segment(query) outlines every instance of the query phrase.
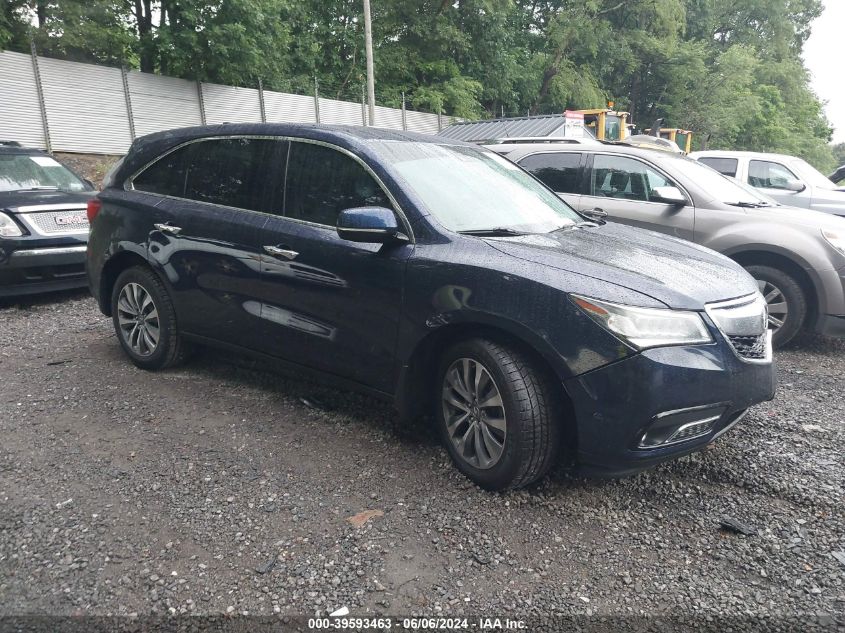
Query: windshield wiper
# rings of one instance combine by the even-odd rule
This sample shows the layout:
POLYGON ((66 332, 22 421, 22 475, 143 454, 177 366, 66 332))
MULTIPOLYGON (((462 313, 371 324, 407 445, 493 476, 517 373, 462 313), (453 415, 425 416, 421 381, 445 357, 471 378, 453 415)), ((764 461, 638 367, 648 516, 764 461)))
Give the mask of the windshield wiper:
POLYGON ((457 232, 463 235, 482 236, 490 237, 503 236, 515 236, 526 235, 526 232, 506 227, 496 227, 492 228, 475 229, 459 231, 457 232))
POLYGON ((60 187, 56 186, 35 186, 37 187, 32 187, 15 190, 19 192, 22 191, 58 191, 60 187))

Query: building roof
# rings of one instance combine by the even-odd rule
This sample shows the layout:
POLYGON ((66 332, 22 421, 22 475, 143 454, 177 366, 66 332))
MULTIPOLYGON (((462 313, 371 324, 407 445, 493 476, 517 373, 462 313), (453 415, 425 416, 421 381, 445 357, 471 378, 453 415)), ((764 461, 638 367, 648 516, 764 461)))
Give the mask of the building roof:
POLYGON ((540 137, 561 135, 567 118, 562 114, 547 115, 509 118, 455 123, 439 133, 440 137, 472 142, 485 141, 510 137, 540 137))

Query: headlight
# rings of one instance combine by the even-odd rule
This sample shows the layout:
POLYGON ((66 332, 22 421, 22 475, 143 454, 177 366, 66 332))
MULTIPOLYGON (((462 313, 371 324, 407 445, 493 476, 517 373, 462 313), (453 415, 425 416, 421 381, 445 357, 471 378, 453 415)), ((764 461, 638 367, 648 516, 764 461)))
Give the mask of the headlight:
POLYGON ((825 240, 839 252, 845 256, 845 231, 826 229, 821 229, 821 232, 825 240))
POLYGON ((22 232, 15 222, 7 215, 3 213, 0 213, 0 237, 10 237, 21 236, 22 232))
POLYGON ((713 340, 700 314, 696 312, 646 308, 619 305, 593 299, 572 295, 572 300, 583 312, 602 326, 637 349, 643 349, 657 346, 707 343, 713 340))

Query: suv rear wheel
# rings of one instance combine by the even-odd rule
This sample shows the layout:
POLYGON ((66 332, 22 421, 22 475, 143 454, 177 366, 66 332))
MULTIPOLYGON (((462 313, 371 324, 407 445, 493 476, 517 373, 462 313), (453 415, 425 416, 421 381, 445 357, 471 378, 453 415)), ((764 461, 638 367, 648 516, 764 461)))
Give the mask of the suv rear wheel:
POLYGON ((483 488, 490 490, 500 490, 525 486, 542 477, 552 466, 557 455, 560 441, 560 424, 556 417, 552 384, 545 372, 538 369, 530 359, 517 350, 480 337, 459 343, 449 349, 442 358, 439 369, 437 420, 444 442, 459 470, 483 488))
POLYGON ((118 277, 113 288, 111 302, 113 323, 117 337, 122 347, 134 364, 143 369, 154 370, 181 364, 186 355, 186 346, 181 339, 177 328, 175 312, 172 302, 161 280, 150 270, 140 265, 123 271, 118 277))
POLYGON ((807 315, 807 302, 805 294, 800 285, 791 275, 776 268, 763 265, 752 265, 745 268, 752 275, 757 282, 761 293, 764 297, 768 306, 769 314, 769 328, 773 330, 773 346, 777 348, 786 345, 795 337, 802 327, 807 315))

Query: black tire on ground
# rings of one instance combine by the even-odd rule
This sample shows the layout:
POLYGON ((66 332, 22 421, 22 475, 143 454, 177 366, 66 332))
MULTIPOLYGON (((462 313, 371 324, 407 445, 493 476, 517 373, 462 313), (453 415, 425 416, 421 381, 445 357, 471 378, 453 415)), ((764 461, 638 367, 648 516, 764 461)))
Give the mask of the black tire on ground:
MULTIPOLYGON (((458 469, 481 487, 490 490, 506 490, 525 486, 543 477, 556 462, 561 444, 561 429, 559 393, 547 372, 541 370, 531 358, 513 347, 482 338, 474 338, 455 344, 443 355, 439 365, 435 390, 437 422, 443 441, 458 469), (453 366, 462 367, 463 359, 468 359, 480 364, 495 384, 501 397, 506 432, 499 458, 491 467, 479 468, 460 453, 452 438, 446 419, 461 415, 460 410, 444 403, 444 395, 451 394, 447 374, 453 366)), ((476 414, 487 420, 490 409, 476 409, 476 414)), ((454 427, 456 437, 464 436, 465 427, 454 427)), ((475 402, 488 401, 483 395, 475 402)), ((465 445, 474 453, 469 441, 465 445)))
POLYGON ((787 305, 788 311, 782 326, 773 333, 773 347, 780 348, 787 344, 797 335, 804 325, 807 315, 807 301, 805 293, 800 285, 793 276, 779 269, 764 265, 751 265, 746 267, 746 271, 759 282, 768 282, 780 290, 783 295, 787 305))
POLYGON ((119 275, 113 288, 111 299, 112 317, 116 335, 124 351, 137 367, 147 370, 157 370, 175 366, 183 362, 187 357, 189 348, 180 335, 177 326, 175 310, 167 290, 159 278, 149 269, 143 266, 136 266, 125 270, 119 275), (158 315, 158 340, 153 350, 146 349, 144 354, 132 348, 120 326, 121 315, 126 316, 118 304, 122 290, 131 284, 135 284, 148 294, 158 315))

